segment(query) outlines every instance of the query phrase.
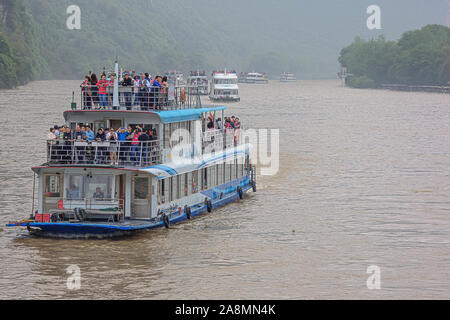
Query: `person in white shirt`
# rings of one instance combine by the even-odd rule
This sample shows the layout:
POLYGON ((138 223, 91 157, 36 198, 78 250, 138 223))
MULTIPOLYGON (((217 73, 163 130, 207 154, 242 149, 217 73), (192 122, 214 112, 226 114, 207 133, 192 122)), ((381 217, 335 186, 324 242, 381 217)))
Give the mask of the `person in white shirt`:
POLYGON ((49 139, 47 140, 52 140, 56 139, 55 130, 56 129, 52 127, 51 129, 50 127, 50 133, 49 131, 47 138, 49 139))

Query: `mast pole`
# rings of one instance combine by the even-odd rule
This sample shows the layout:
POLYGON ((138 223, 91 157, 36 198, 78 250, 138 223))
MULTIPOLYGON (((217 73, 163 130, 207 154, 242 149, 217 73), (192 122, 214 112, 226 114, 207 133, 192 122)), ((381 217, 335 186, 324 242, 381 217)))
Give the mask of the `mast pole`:
POLYGON ((115 108, 120 106, 119 103, 118 85, 118 63, 116 60, 115 65, 115 75, 114 82, 113 99, 113 107, 115 108))

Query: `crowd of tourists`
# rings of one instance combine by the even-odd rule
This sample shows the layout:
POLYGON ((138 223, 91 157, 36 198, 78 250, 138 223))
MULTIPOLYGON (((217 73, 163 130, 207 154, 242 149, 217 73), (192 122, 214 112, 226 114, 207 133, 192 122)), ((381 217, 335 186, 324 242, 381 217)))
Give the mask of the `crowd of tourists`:
MULTIPOLYGON (((168 103, 168 77, 158 75, 153 78, 149 73, 142 73, 138 74, 134 71, 130 72, 124 72, 122 76, 118 79, 118 83, 121 88, 119 92, 119 100, 124 103, 120 105, 125 105, 127 110, 131 110, 133 106, 138 107, 142 110, 147 111, 151 109, 158 110, 168 103)), ((82 108, 87 110, 96 109, 105 109, 113 106, 113 89, 116 75, 113 73, 108 76, 103 72, 98 80, 96 73, 89 72, 80 86, 82 93, 82 108)))
POLYGON ((126 128, 122 127, 116 130, 113 128, 99 128, 95 134, 90 125, 84 126, 77 125, 74 131, 65 125, 61 126, 56 125, 50 129, 47 138, 49 145, 49 161, 64 164, 89 164, 93 163, 98 164, 106 164, 117 165, 121 164, 132 165, 149 165, 155 162, 159 154, 158 150, 159 146, 156 129, 147 129, 143 128, 138 125, 134 128, 130 126, 126 128), (102 143, 93 145, 93 142, 110 142, 106 144, 102 143))

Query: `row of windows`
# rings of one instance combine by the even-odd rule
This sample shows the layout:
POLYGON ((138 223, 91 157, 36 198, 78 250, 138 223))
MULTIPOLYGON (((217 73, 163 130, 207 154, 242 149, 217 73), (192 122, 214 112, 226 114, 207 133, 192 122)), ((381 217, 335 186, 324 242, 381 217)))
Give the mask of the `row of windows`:
POLYGON ((238 95, 238 90, 214 90, 214 95, 238 95))
POLYGON ((158 192, 160 203, 170 202, 199 192, 202 190, 206 190, 240 178, 248 174, 247 173, 248 163, 246 158, 245 164, 243 159, 235 159, 231 161, 210 166, 199 170, 163 179, 159 181, 158 192))

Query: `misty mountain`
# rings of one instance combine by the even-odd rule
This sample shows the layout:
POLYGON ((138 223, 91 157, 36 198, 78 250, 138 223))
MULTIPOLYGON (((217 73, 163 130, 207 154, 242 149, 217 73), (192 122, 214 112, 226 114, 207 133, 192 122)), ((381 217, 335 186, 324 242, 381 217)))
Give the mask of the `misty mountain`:
MULTIPOLYGON (((27 61, 27 67, 36 79, 79 79, 89 70, 101 71, 104 66, 109 67, 117 56, 121 65, 143 71, 162 72, 168 69, 180 69, 186 71, 197 68, 210 70, 214 68, 225 67, 243 71, 255 70, 275 76, 284 71, 294 71, 298 78, 334 78, 339 66, 337 60, 340 50, 358 36, 364 39, 376 38, 383 33, 388 40, 397 40, 403 32, 422 27, 427 24, 445 24, 449 5, 446 0, 380 0, 376 2, 381 8, 381 30, 368 30, 366 23, 368 16, 365 9, 374 2, 364 0, 328 1, 282 0, 278 1, 258 0, 124 0, 0 0, 0 45, 2 39, 11 52, 5 49, 3 61, 8 54, 27 61), (78 5, 81 11, 81 30, 69 30, 66 25, 67 16, 66 10, 69 5, 78 5), (18 16, 11 20, 9 14, 13 8, 18 16)), ((21 62, 15 63, 9 59, 8 64, 10 74, 21 62)))

